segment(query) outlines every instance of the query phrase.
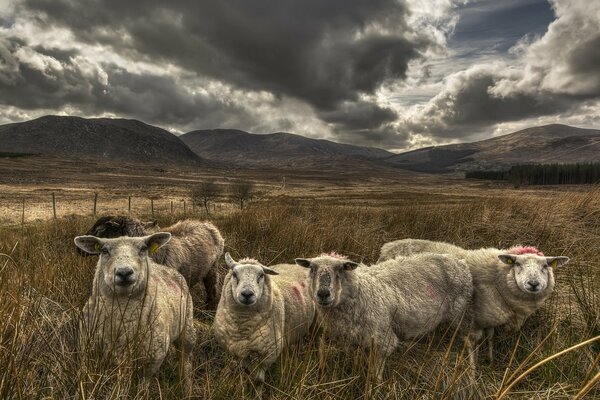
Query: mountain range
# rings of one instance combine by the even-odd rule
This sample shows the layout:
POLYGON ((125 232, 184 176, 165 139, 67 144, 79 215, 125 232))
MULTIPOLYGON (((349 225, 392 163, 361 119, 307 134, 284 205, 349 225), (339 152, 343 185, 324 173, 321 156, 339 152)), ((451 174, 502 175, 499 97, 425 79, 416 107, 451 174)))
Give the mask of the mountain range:
POLYGON ((80 159, 85 158, 101 159, 109 161, 138 163, 198 165, 202 160, 184 144, 180 138, 165 130, 136 120, 101 118, 88 119, 69 116, 45 116, 30 121, 0 125, 0 153, 17 153, 38 154, 80 159))
POLYGON ((314 139, 290 133, 254 134, 239 130, 226 129, 196 130, 177 136, 165 130, 136 120, 103 118, 88 119, 68 116, 45 116, 34 120, 0 126, 0 153, 40 154, 75 159, 91 158, 117 162, 179 165, 226 165, 238 167, 280 169, 316 169, 324 171, 333 166, 348 169, 363 167, 399 168, 425 172, 447 172, 480 169, 504 169, 516 164, 537 163, 566 163, 600 161, 600 130, 577 128, 558 124, 535 127, 481 141, 429 147, 398 154, 377 148, 343 144, 321 139, 314 139))
POLYGON ((188 145, 198 156, 208 160, 221 161, 243 166, 276 168, 317 166, 325 161, 329 163, 351 159, 355 159, 365 161, 386 158, 395 154, 381 149, 336 143, 331 141, 319 139, 312 139, 299 135, 282 132, 267 134, 252 134, 238 130, 215 129, 213 130, 200 130, 189 132, 181 136, 182 141, 188 145))

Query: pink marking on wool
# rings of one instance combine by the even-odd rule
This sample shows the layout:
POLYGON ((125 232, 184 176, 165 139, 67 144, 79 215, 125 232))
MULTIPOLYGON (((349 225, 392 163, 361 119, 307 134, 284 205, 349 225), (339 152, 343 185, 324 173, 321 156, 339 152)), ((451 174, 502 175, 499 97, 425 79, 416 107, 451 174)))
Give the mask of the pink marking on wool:
POLYGON ((522 246, 518 245, 520 246, 514 246, 507 250, 507 253, 511 254, 520 255, 528 254, 532 254, 540 256, 544 256, 544 253, 540 251, 540 250, 533 246, 522 246))
MULTIPOLYGON (((294 286, 293 288, 293 292, 294 294, 297 298, 300 303, 303 303, 303 296, 301 290, 298 286, 294 286)), ((304 287, 304 283, 300 283, 300 286, 304 287)))
POLYGON ((348 260, 348 257, 346 256, 333 251, 332 252, 326 253, 322 253, 318 256, 321 257, 326 256, 336 258, 342 260, 348 260))
POLYGON ((305 282, 301 282, 300 285, 302 288, 306 288, 306 286, 305 282))
POLYGON ((428 292, 429 297, 434 298, 434 299, 438 297, 437 292, 433 287, 431 284, 428 284, 426 288, 427 294, 428 292))

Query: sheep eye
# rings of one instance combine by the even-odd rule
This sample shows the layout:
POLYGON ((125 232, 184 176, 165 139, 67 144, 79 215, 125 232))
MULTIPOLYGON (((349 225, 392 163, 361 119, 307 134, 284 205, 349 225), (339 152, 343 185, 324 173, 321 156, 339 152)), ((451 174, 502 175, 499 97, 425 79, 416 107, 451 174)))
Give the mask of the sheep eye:
POLYGON ((236 279, 237 281, 238 277, 237 274, 234 272, 232 272, 232 278, 236 279))
POLYGON ((515 262, 515 266, 520 267, 521 265, 521 263, 517 262, 515 262))
POLYGON ((140 248, 139 253, 142 256, 146 254, 148 249, 147 246, 144 246, 140 248))
POLYGON ((109 255, 109 251, 108 248, 104 247, 101 250, 101 254, 104 255, 109 255))
POLYGON ((258 280, 259 283, 263 278, 264 280, 264 274, 260 274, 258 277, 257 281, 258 280))

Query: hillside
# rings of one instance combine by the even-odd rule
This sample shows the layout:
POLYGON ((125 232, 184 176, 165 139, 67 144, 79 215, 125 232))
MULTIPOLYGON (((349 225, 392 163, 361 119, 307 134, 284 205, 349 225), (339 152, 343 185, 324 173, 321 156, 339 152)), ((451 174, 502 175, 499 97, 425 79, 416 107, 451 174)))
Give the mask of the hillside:
POLYGON ((539 163, 568 163, 600 161, 600 130, 576 128, 564 125, 555 124, 530 128, 509 134, 477 142, 428 147, 392 156, 384 160, 388 164, 407 169, 426 172, 438 172, 461 171, 477 169, 500 169, 509 167, 516 164, 539 163))
POLYGON ((191 165, 198 164, 200 160, 178 137, 167 131, 136 120, 103 118, 89 119, 67 116, 45 116, 34 120, 0 126, 0 153, 23 153, 47 155, 81 159, 90 158, 132 163, 169 164, 182 164, 191 165))
POLYGON ((372 160, 388 157, 394 154, 381 149, 336 143, 326 140, 313 139, 298 135, 281 132, 269 134, 253 134, 238 130, 215 129, 192 131, 181 136, 182 141, 188 145, 197 155, 205 159, 225 162, 243 166, 284 168, 289 167, 295 167, 318 166, 320 162, 334 163, 338 162, 342 163, 351 160, 368 162, 372 160))

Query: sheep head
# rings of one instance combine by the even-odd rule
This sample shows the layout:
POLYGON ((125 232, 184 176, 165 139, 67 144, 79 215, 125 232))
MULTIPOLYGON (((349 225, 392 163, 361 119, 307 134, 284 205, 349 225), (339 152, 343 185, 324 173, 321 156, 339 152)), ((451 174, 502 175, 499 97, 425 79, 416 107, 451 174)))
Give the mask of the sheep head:
POLYGON ((547 290, 553 290, 554 282, 553 268, 566 264, 570 259, 564 256, 556 257, 546 257, 535 254, 512 254, 508 253, 497 256, 500 260, 511 268, 511 273, 518 288, 525 293, 532 294, 538 294, 543 293, 547 290))
POLYGON ((242 306, 251 306, 257 303, 262 297, 265 292, 265 288, 270 283, 268 275, 278 275, 277 272, 261 264, 257 261, 252 259, 242 259, 237 262, 231 257, 229 253, 225 253, 225 262, 230 269, 231 278, 230 280, 233 299, 238 304, 242 306))
POLYGON ((295 261, 297 265, 310 269, 309 278, 309 288, 311 295, 319 306, 324 307, 336 307, 340 302, 342 297, 343 283, 346 278, 349 271, 354 271, 360 264, 341 257, 324 254, 318 257, 309 259, 297 258, 295 261))
POLYGON ((150 261, 148 257, 169 241, 171 237, 170 233, 162 232, 143 237, 99 238, 91 235, 79 236, 75 238, 75 245, 87 254, 100 255, 96 268, 96 284, 107 293, 118 295, 133 295, 145 289, 148 276, 148 270, 150 261))

